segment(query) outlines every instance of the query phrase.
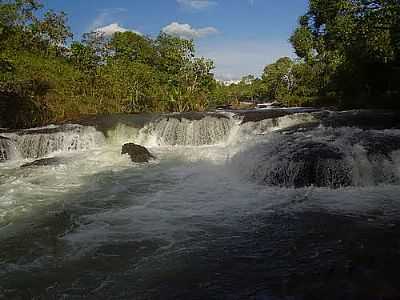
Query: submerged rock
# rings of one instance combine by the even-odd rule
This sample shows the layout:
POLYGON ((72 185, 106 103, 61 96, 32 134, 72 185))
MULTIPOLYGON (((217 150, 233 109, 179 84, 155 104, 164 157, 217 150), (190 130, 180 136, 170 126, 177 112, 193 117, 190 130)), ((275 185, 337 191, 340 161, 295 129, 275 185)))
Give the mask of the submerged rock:
POLYGON ((56 157, 52 157, 50 158, 45 158, 36 160, 30 163, 25 164, 20 167, 22 168, 33 167, 46 166, 50 166, 59 165, 65 162, 65 159, 60 158, 56 157))
POLYGON ((364 131, 354 137, 359 140, 358 144, 362 145, 369 155, 380 155, 384 156, 388 158, 393 151, 400 150, 400 136, 396 135, 388 134, 383 134, 380 132, 372 132, 364 131))
POLYGON ((349 186, 353 184, 353 173, 351 161, 343 150, 333 143, 328 141, 317 141, 303 135, 297 136, 278 134, 266 142, 255 146, 248 150, 237 154, 232 161, 233 166, 239 170, 244 175, 260 183, 275 186, 293 188, 300 188, 310 186, 338 188, 344 186, 349 186))
POLYGON ((277 162, 274 168, 267 170, 264 180, 267 184, 274 185, 299 188, 309 186, 328 187, 337 188, 343 186, 347 186, 351 185, 351 171, 344 160, 344 154, 334 146, 323 143, 309 141, 297 144, 293 144, 288 146, 287 150, 279 152, 276 158, 277 162))
POLYGON ((127 143, 122 146, 122 150, 121 154, 128 154, 133 162, 141 163, 148 162, 152 159, 156 159, 155 158, 145 147, 132 143, 127 143))

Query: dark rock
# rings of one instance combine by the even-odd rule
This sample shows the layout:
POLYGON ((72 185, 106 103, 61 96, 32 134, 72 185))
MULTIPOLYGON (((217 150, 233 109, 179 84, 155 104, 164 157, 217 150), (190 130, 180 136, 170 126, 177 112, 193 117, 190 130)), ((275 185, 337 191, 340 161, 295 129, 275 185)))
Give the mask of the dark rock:
POLYGON ((280 151, 277 158, 278 162, 275 168, 268 170, 264 180, 267 184, 274 185, 299 188, 301 187, 312 186, 338 188, 338 187, 351 185, 351 171, 345 162, 343 153, 334 146, 322 143, 307 141, 306 142, 296 143, 286 145, 287 149, 280 151))
POLYGON ((144 147, 133 143, 123 144, 121 154, 128 154, 133 162, 141 163, 148 162, 152 159, 156 158, 144 147))
POLYGON ((365 129, 383 129, 400 128, 400 111, 378 110, 350 110, 352 111, 334 112, 320 114, 321 122, 325 127, 355 127, 365 129))
POLYGON ((263 120, 280 118, 281 117, 288 115, 292 115, 298 113, 312 113, 318 111, 318 109, 306 108, 296 108, 288 109, 272 108, 274 109, 257 110, 253 110, 243 111, 236 114, 237 116, 242 117, 242 123, 254 122, 258 122, 263 120))
POLYGON ((33 167, 46 166, 50 166, 59 165, 65 162, 65 159, 54 157, 50 157, 52 158, 45 158, 36 160, 30 163, 25 164, 20 167, 22 168, 33 167))
POLYGON ((365 131, 354 137, 358 139, 358 143, 364 147, 368 155, 382 155, 389 158, 390 153, 397 150, 400 150, 400 136, 380 133, 373 133, 369 131, 365 131))
POLYGON ((267 110, 255 110, 243 112, 238 114, 239 117, 240 115, 243 119, 242 123, 255 122, 257 122, 268 119, 273 119, 282 117, 291 114, 295 113, 287 110, 275 109, 269 109, 267 110))
POLYGON ((229 119, 229 117, 224 114, 211 112, 213 113, 207 112, 184 112, 182 113, 175 113, 162 115, 161 118, 167 118, 176 119, 180 121, 184 120, 183 119, 191 121, 197 121, 201 120, 206 117, 211 117, 219 119, 229 119))

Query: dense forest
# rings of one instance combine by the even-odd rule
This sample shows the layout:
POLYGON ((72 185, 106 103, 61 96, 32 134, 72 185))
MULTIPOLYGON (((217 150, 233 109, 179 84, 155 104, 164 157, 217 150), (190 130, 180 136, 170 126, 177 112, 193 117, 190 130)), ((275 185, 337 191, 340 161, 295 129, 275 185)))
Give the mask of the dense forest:
POLYGON ((153 38, 139 35, 133 32, 119 32, 109 37, 97 31, 84 34, 80 41, 75 41, 68 25, 66 14, 44 9, 38 0, 0 0, 0 127, 24 127, 40 125, 72 118, 83 114, 182 111, 201 111, 219 104, 234 103, 243 100, 278 100, 287 105, 331 105, 343 107, 398 107, 400 94, 400 4, 398 0, 310 0, 308 12, 299 18, 299 24, 290 39, 298 59, 284 57, 265 67, 261 79, 250 75, 243 78, 240 83, 227 86, 217 81, 212 73, 214 65, 211 60, 196 57, 194 42, 160 33, 158 37, 153 38))

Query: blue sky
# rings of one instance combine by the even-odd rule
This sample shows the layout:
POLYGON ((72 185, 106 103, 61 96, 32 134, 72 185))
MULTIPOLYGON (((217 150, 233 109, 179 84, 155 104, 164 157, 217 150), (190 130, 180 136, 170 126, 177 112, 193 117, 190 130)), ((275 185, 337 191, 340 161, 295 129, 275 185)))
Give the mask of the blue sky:
POLYGON ((292 48, 288 42, 288 38, 295 28, 299 16, 305 12, 308 0, 160 0, 44 0, 45 7, 60 11, 65 11, 69 17, 69 23, 75 35, 75 39, 79 39, 82 33, 101 28, 108 33, 121 30, 133 30, 145 35, 155 36, 162 30, 172 34, 194 39, 197 47, 197 55, 214 59, 216 66, 215 75, 221 79, 237 79, 248 74, 259 75, 265 66, 282 56, 294 56, 292 48))

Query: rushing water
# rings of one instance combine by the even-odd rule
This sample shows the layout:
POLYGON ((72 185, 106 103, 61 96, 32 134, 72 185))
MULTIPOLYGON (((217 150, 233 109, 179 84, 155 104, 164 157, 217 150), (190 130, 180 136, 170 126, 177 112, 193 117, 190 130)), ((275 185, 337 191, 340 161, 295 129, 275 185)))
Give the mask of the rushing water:
POLYGON ((0 205, 0 299, 166 299, 399 299, 397 271, 400 266, 399 220, 400 204, 400 130, 395 126, 348 126, 340 113, 300 112, 280 113, 249 118, 246 114, 205 114, 194 117, 171 115, 153 119, 140 126, 118 121, 108 127, 75 125, 57 126, 0 134, 0 205), (146 146, 157 159, 147 164, 136 164, 120 154, 122 143, 133 142, 146 146), (31 165, 32 160, 50 158, 31 165))

